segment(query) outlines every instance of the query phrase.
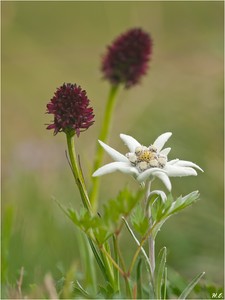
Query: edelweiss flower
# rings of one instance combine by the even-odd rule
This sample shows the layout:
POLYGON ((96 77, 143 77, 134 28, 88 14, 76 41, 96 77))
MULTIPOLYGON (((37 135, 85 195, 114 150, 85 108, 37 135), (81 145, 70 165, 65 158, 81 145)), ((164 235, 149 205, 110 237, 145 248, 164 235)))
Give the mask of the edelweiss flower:
POLYGON ((204 171, 200 167, 192 162, 176 159, 168 161, 167 156, 172 148, 162 149, 167 140, 169 139, 172 133, 168 132, 159 136, 151 146, 147 147, 142 145, 134 138, 128 135, 120 134, 120 137, 126 145, 130 151, 125 156, 101 141, 98 141, 104 149, 114 160, 114 162, 105 165, 94 172, 93 176, 100 176, 117 171, 132 175, 138 182, 143 183, 147 180, 153 180, 156 176, 163 182, 168 190, 171 191, 171 183, 169 177, 195 176, 198 174, 194 168, 204 171))

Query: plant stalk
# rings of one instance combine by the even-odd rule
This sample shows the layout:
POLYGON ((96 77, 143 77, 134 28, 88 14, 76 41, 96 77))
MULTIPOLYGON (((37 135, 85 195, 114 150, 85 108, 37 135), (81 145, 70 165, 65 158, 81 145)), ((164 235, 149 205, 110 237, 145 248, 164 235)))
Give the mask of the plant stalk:
MULTIPOLYGON (((83 177, 77 158, 75 149, 74 136, 73 132, 68 132, 66 133, 67 139, 67 143, 70 161, 75 181, 79 189, 79 190, 84 207, 88 210, 90 214, 93 214, 92 206, 91 206, 86 188, 83 177)), ((108 260, 108 251, 103 248, 105 250, 103 255, 102 256, 102 261, 100 261, 96 250, 95 247, 90 239, 88 239, 93 252, 98 263, 101 269, 108 279, 113 285, 114 281, 114 280, 112 272, 112 264, 113 263, 108 260)), ((90 260, 93 259, 91 255, 90 260)))
POLYGON ((104 247, 100 247, 101 251, 105 254, 114 266, 120 273, 124 278, 127 276, 124 270, 122 270, 118 264, 106 250, 104 247))
POLYGON ((74 135, 72 132, 67 132, 66 134, 67 140, 67 144, 68 150, 71 166, 76 184, 77 184, 81 197, 84 206, 91 214, 92 210, 92 209, 85 185, 81 170, 80 169, 76 154, 75 148, 74 135))
MULTIPOLYGON (((113 85, 110 90, 105 110, 103 122, 102 124, 100 133, 99 138, 102 142, 106 142, 108 138, 111 125, 112 117, 114 109, 117 91, 119 86, 117 85, 113 85)), ((94 211, 96 211, 98 206, 98 196, 100 185, 100 178, 98 177, 92 177, 92 188, 90 194, 90 201, 92 205, 94 211)), ((101 165, 103 160, 104 155, 104 151, 102 147, 97 142, 96 155, 93 167, 92 173, 98 169, 101 165)))
MULTIPOLYGON (((152 234, 150 234, 148 238, 149 252, 149 258, 151 269, 152 277, 154 281, 155 262, 155 240, 152 234)), ((150 194, 151 186, 151 181, 149 181, 146 186, 146 193, 145 197, 146 209, 146 213, 149 220, 149 226, 151 229, 152 225, 152 221, 151 208, 150 204, 148 204, 148 199, 150 194)))
POLYGON ((143 246, 148 238, 151 234, 158 223, 156 221, 153 226, 149 228, 149 229, 145 235, 140 242, 140 243, 134 255, 130 265, 128 273, 131 273, 132 271, 139 254, 142 249, 143 246))

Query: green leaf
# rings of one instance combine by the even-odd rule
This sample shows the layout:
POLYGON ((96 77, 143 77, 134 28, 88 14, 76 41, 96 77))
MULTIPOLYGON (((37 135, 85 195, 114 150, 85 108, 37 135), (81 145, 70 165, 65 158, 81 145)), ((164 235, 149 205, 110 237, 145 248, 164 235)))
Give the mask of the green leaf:
POLYGON ((96 298, 94 297, 87 292, 81 285, 77 280, 76 282, 76 286, 74 286, 73 291, 77 293, 78 293, 84 297, 84 299, 92 299, 96 298))
POLYGON ((90 244, 87 237, 84 233, 79 231, 79 233, 77 233, 77 237, 79 245, 79 249, 80 255, 82 259, 81 259, 84 264, 86 276, 85 277, 85 282, 86 286, 92 286, 93 288, 94 293, 96 294, 96 272, 95 267, 93 254, 91 250, 90 244))
POLYGON ((158 203, 157 205, 158 200, 155 201, 155 207, 153 206, 154 221, 153 226, 155 222, 155 224, 154 229, 152 235, 153 233, 154 239, 161 227, 168 218, 193 204, 199 199, 199 195, 198 191, 195 191, 183 197, 182 196, 178 197, 174 202, 171 195, 168 196, 166 202, 163 204, 158 203))
MULTIPOLYGON (((113 236, 113 247, 115 259, 115 261, 119 266, 119 253, 118 246, 119 248, 118 243, 118 236, 114 235, 113 236)), ((117 286, 118 292, 120 289, 120 274, 118 269, 116 268, 114 268, 114 274, 115 282, 117 286)))
POLYGON ((137 273, 136 277, 137 283, 137 299, 142 299, 142 278, 141 269, 142 263, 142 259, 140 258, 137 265, 137 273))
POLYGON ((104 220, 107 225, 108 223, 108 226, 112 226, 113 228, 117 227, 114 225, 117 224, 120 218, 120 214, 119 203, 114 199, 110 199, 105 205, 104 203, 103 212, 101 216, 104 220))
POLYGON ((99 288, 99 292, 96 299, 120 299, 123 297, 119 297, 118 291, 115 292, 112 287, 110 283, 108 281, 105 286, 101 286, 100 284, 99 288))
MULTIPOLYGON (((109 277, 107 273, 105 264, 102 259, 100 254, 101 254, 94 243, 93 238, 93 233, 91 236, 92 229, 96 228, 102 221, 102 220, 98 215, 96 216, 91 216, 87 209, 86 208, 82 208, 80 212, 80 214, 77 212, 71 209, 65 209, 57 200, 56 202, 58 205, 62 210, 70 219, 73 223, 79 227, 82 231, 84 231, 88 238, 88 241, 91 247, 93 253, 100 269, 107 283, 108 281, 109 283, 109 277)), ((103 241, 103 234, 101 234, 101 238, 103 241)))
POLYGON ((162 287, 163 283, 165 280, 164 276, 165 272, 166 257, 167 253, 166 247, 163 247, 160 251, 157 259, 156 266, 156 279, 155 284, 156 298, 158 299, 162 299, 161 294, 162 287))
POLYGON ((120 226, 121 224, 121 220, 123 216, 128 216, 136 205, 136 204, 139 200, 142 193, 139 192, 135 194, 133 194, 126 188, 120 192, 115 199, 112 199, 108 201, 107 202, 103 207, 103 211, 101 214, 102 221, 109 232, 114 233, 115 233, 120 226))
POLYGON ((101 270, 106 281, 108 282, 109 278, 108 280, 108 276, 106 270, 106 269, 101 258, 98 250, 91 239, 89 237, 88 239, 89 243, 92 249, 92 251, 94 255, 100 269, 101 270))
POLYGON ((119 203, 120 211, 122 215, 127 216, 132 210, 136 205, 140 198, 143 192, 141 190, 136 193, 137 194, 133 194, 126 188, 121 192, 120 192, 117 198, 117 200, 119 203))
POLYGON ((62 298, 65 299, 70 299, 72 297, 73 289, 73 283, 75 279, 76 281, 77 273, 77 265, 73 263, 67 271, 64 277, 62 292, 62 298))
POLYGON ((195 286, 203 276, 204 276, 205 272, 203 272, 201 273, 194 278, 188 285, 181 294, 178 299, 182 300, 180 299, 186 299, 186 298, 193 289, 195 286))
POLYGON ((195 191, 183 197, 180 197, 175 201, 171 204, 167 212, 166 213, 167 216, 174 214, 180 211, 196 202, 199 198, 199 192, 197 191, 195 191))
POLYGON ((145 212, 141 206, 142 205, 137 205, 135 208, 133 213, 131 217, 131 221, 134 228, 137 232, 141 234, 141 236, 144 236, 147 231, 149 227, 149 222, 147 217, 146 216, 145 212))
POLYGON ((80 212, 79 213, 71 209, 68 209, 68 215, 69 217, 73 222, 76 225, 89 236, 91 235, 91 232, 97 231, 99 228, 99 236, 101 236, 101 234, 100 234, 103 230, 102 225, 103 227, 103 223, 101 219, 98 215, 92 216, 86 208, 81 208, 80 212))
POLYGON ((165 204, 163 200, 160 195, 156 195, 158 196, 156 197, 154 202, 151 207, 151 213, 153 220, 153 221, 157 221, 161 219, 165 210, 165 204))
POLYGON ((103 243, 107 241, 109 237, 114 233, 110 231, 109 231, 107 227, 103 224, 99 224, 99 226, 93 229, 93 232, 96 239, 97 239, 98 243, 102 245, 103 243))
POLYGON ((164 275, 164 284, 163 295, 163 299, 165 300, 166 298, 167 283, 167 269, 165 266, 164 275))

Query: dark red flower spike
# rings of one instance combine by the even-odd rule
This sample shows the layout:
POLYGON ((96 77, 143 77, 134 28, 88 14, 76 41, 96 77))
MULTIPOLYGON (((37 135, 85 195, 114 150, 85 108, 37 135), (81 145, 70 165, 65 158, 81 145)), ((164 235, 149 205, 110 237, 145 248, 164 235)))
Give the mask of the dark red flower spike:
POLYGON ((81 131, 88 129, 94 122, 93 107, 88 107, 90 101, 87 96, 85 90, 75 84, 67 83, 66 85, 65 83, 60 87, 58 88, 53 97, 47 105, 47 114, 54 114, 54 119, 53 124, 48 125, 46 129, 54 129, 54 134, 57 134, 59 132, 72 133, 74 132, 79 137, 81 131))
POLYGON ((128 88, 140 82, 140 78, 146 73, 148 68, 148 64, 152 50, 152 41, 150 35, 139 28, 135 28, 128 31, 117 38, 108 48, 106 53, 103 57, 101 69, 104 75, 104 78, 110 81, 111 84, 116 85, 120 84, 120 83, 124 84, 126 88, 128 88))

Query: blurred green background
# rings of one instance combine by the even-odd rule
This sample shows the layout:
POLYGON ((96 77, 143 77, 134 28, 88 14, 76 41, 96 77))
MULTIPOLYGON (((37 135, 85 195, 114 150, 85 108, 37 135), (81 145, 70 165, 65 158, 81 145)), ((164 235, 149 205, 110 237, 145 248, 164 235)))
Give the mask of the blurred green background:
MULTIPOLYGON (((64 133, 53 137, 53 132, 45 129, 45 124, 50 122, 51 116, 45 114, 46 105, 57 88, 64 82, 76 82, 86 89, 95 113, 95 124, 76 141, 88 186, 90 186, 90 170, 92 165, 96 140, 100 128, 109 87, 108 82, 103 81, 100 69, 101 56, 114 38, 131 27, 139 26, 151 34, 154 44, 153 53, 148 74, 139 85, 128 90, 120 90, 109 144, 120 151, 127 152, 119 138, 121 132, 134 136, 142 143, 148 145, 160 134, 166 131, 172 131, 173 135, 166 145, 173 147, 169 159, 178 158, 194 161, 206 171, 197 177, 173 178, 173 196, 184 195, 198 188, 202 199, 190 209, 170 219, 157 237, 157 247, 168 246, 168 264, 188 280, 205 270, 207 279, 219 285, 223 284, 223 98, 223 1, 150 2, 1 2, 2 14, 2 231, 3 280, 7 276, 10 283, 15 285, 21 265, 25 267, 24 288, 33 283, 42 283, 44 275, 50 271, 57 278, 59 265, 67 271, 74 261, 82 269, 76 230, 70 221, 66 219, 54 200, 79 208, 81 204, 65 155, 66 144, 64 133)), ((116 173, 102 178, 101 198, 103 202, 117 194, 126 185, 135 190, 139 189, 133 180, 122 174, 116 173)), ((154 188, 164 188, 158 181, 154 188)), ((129 242, 128 237, 124 237, 124 244, 129 242)), ((128 260, 133 253, 131 248, 131 253, 127 253, 128 260)), ((111 160, 106 156, 106 162, 111 160)))

